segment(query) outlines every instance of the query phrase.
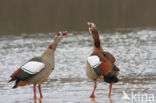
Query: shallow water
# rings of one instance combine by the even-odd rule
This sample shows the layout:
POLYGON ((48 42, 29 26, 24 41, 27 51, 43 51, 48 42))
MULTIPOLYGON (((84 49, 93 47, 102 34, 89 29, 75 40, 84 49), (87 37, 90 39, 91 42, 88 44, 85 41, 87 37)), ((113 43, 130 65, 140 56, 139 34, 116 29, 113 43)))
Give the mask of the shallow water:
MULTIPOLYGON (((42 84, 42 90, 44 98, 41 100, 36 100, 37 103, 85 103, 83 102, 90 103, 155 103, 156 101, 156 51, 156 30, 147 29, 143 30, 132 30, 129 32, 102 33, 101 34, 101 40, 104 50, 111 52, 117 59, 116 64, 120 69, 120 73, 119 77, 121 81, 113 85, 112 96, 111 100, 108 99, 108 87, 110 86, 102 81, 98 81, 98 86, 96 92, 96 99, 90 99, 89 96, 93 88, 93 82, 86 77, 85 68, 85 64, 87 56, 91 53, 92 47, 92 40, 91 35, 87 32, 73 32, 68 35, 60 44, 57 49, 55 55, 56 62, 55 63, 55 68, 53 72, 47 81, 42 84), (129 100, 122 99, 123 95, 123 90, 131 98, 129 100), (148 101, 152 96, 154 96, 154 101, 148 101), (138 94, 140 96, 136 96, 135 100, 131 97, 138 94), (147 95, 142 99, 144 100, 140 99, 143 95, 147 95)), ((35 56, 38 56, 45 50, 47 46, 52 40, 54 33, 47 34, 23 34, 19 36, 1 36, 0 41, 0 68, 0 103, 34 103, 33 96, 32 85, 16 88, 18 89, 11 89, 14 83, 7 83, 9 79, 9 75, 14 71, 27 60, 35 56)))

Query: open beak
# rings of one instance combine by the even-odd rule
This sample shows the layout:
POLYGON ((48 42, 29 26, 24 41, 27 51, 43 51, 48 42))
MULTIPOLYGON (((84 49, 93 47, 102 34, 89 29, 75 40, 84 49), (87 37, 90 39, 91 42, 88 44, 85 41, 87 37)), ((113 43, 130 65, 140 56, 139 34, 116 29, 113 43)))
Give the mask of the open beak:
POLYGON ((63 34, 61 35, 66 36, 68 33, 68 31, 65 31, 61 33, 63 34))

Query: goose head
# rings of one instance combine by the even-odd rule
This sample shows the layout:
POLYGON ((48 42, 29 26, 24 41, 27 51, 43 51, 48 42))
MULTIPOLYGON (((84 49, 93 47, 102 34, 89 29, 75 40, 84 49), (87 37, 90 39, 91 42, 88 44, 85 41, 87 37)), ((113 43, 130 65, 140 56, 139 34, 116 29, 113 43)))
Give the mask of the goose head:
POLYGON ((54 42, 57 43, 58 43, 69 33, 66 31, 62 32, 60 32, 56 33, 55 37, 54 38, 54 42))

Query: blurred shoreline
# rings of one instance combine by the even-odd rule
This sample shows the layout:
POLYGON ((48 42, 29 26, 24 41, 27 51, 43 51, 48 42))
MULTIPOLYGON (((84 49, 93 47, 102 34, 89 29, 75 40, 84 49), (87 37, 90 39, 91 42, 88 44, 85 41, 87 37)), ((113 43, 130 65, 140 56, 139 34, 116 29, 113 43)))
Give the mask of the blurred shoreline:
POLYGON ((95 23, 99 29, 100 30, 105 32, 106 31, 113 31, 114 29, 123 28, 123 29, 130 28, 144 28, 148 27, 155 28, 156 26, 156 14, 155 12, 156 8, 155 3, 156 5, 156 0, 140 0, 142 1, 136 0, 0 0, 0 35, 18 35, 22 33, 42 33, 55 32, 64 30, 73 31, 84 31, 88 30, 86 23, 89 21, 95 22, 95 23))

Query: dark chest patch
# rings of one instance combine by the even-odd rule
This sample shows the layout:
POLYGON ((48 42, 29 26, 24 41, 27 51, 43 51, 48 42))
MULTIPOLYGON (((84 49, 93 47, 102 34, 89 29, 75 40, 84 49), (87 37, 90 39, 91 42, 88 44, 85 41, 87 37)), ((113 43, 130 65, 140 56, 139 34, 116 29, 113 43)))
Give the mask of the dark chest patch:
POLYGON ((101 53, 103 54, 101 55, 106 56, 106 53, 104 52, 101 53))

